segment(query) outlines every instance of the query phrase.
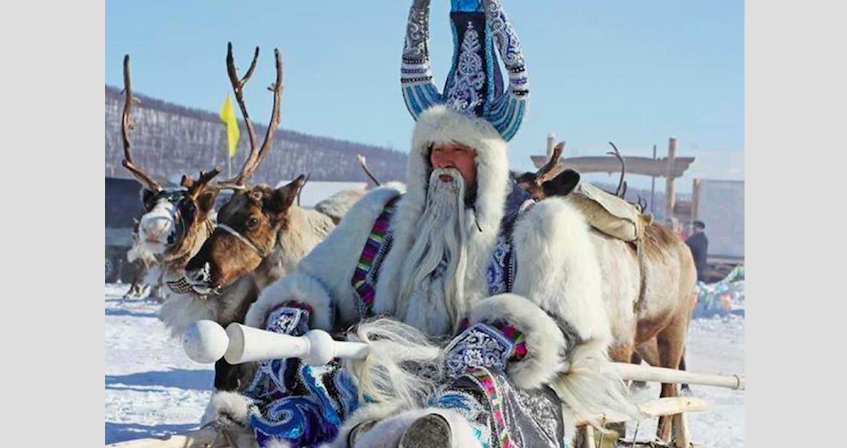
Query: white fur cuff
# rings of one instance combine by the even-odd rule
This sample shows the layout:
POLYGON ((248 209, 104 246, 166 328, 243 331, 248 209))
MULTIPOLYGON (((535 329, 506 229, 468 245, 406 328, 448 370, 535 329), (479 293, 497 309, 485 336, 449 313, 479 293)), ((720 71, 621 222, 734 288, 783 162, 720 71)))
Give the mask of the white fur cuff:
POLYGON ((351 448, 347 444, 351 431, 361 424, 372 422, 378 422, 400 413, 404 410, 405 406, 398 402, 387 402, 385 403, 369 403, 358 409, 345 421, 333 443, 325 446, 327 448, 351 448))
MULTIPOLYGON (((416 420, 429 414, 437 414, 443 417, 449 423, 453 448, 481 448, 481 442, 474 436, 474 432, 466 418, 453 410, 437 408, 415 409, 402 412, 395 408, 393 413, 384 413, 393 406, 378 403, 375 408, 365 412, 367 418, 360 418, 351 426, 345 423, 346 432, 343 428, 332 447, 337 448, 396 448, 404 434, 416 420), (353 447, 346 446, 346 442, 350 429, 360 422, 380 418, 378 423, 366 432, 358 439, 353 447)), ((353 415, 354 420, 359 412, 353 415)))
POLYGON ((310 324, 310 329, 320 329, 331 332, 333 321, 333 312, 331 304, 331 299, 326 289, 313 277, 300 273, 295 272, 279 280, 268 287, 262 292, 256 302, 250 307, 245 320, 246 325, 257 328, 263 328, 269 312, 280 305, 290 301, 296 301, 308 305, 312 308, 310 324))
POLYGON ((517 387, 524 389, 534 389, 548 383, 557 374, 567 369, 563 356, 567 348, 567 343, 559 327, 554 320, 538 306, 524 297, 513 294, 501 294, 481 301, 472 308, 470 315, 470 324, 499 321, 514 325, 524 336, 528 353, 525 358, 518 362, 512 363, 507 367, 507 373, 517 387))
POLYGON ((253 402, 247 397, 234 392, 221 391, 213 393, 202 417, 201 424, 204 425, 214 422, 225 425, 233 423, 245 428, 249 426, 249 407, 253 402))

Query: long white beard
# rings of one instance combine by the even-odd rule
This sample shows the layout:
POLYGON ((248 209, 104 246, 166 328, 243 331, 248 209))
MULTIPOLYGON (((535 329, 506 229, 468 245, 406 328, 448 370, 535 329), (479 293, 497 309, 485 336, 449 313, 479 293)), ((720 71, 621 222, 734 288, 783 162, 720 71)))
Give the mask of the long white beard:
POLYGON ((427 195, 427 204, 415 230, 417 238, 403 264, 400 291, 397 310, 400 319, 432 336, 446 335, 459 326, 460 321, 467 313, 468 307, 464 292, 464 283, 467 266, 467 251, 465 245, 467 241, 468 229, 467 211, 464 205, 465 186, 460 171, 453 169, 434 169, 430 177, 427 195), (446 268, 435 280, 430 275, 437 270, 443 259, 447 261, 446 268), (438 178, 445 173, 454 179, 447 183, 438 178))

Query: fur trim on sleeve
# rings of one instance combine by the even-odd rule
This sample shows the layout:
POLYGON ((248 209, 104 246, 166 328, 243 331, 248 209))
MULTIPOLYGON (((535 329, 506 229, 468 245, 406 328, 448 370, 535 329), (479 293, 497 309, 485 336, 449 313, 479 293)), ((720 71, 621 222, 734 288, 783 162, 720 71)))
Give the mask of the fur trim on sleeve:
POLYGON ((470 325, 482 322, 492 323, 496 321, 506 322, 514 326, 524 335, 528 353, 522 361, 511 363, 507 368, 507 373, 514 382, 517 387, 524 389, 535 389, 547 383, 558 373, 567 370, 563 355, 568 348, 566 340, 556 322, 540 308, 526 298, 513 294, 501 294, 481 301, 472 308, 470 315, 470 325))
POLYGON ((221 391, 213 393, 202 417, 201 424, 205 425, 213 422, 217 422, 226 424, 231 422, 245 428, 249 427, 249 407, 253 402, 247 397, 234 392, 221 391))
MULTIPOLYGON (((407 407, 399 402, 385 402, 383 403, 370 403, 363 406, 358 409, 345 421, 333 443, 320 447, 323 448, 352 448, 347 445, 350 434, 358 425, 370 422, 379 422, 403 411, 407 407)), ((397 439, 399 442, 399 435, 397 439)))
POLYGON ((295 301, 309 305, 312 309, 311 315, 310 328, 331 331, 333 322, 333 312, 331 299, 326 289, 315 278, 299 273, 294 273, 279 280, 264 290, 254 304, 250 307, 245 320, 246 325, 257 328, 264 328, 268 313, 278 306, 290 301, 295 301))

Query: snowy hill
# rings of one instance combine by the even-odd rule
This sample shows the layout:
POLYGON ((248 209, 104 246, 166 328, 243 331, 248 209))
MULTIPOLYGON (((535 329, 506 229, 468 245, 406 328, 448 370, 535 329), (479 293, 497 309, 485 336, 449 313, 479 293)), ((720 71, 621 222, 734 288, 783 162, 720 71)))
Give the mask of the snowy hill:
MULTIPOLYGON (((132 116, 137 128, 130 133, 134 158, 155 179, 179 180, 186 173, 196 176, 199 170, 207 171, 218 165, 226 175, 227 162, 224 152, 226 133, 217 113, 188 108, 135 93, 142 102, 133 108, 132 116)), ((356 153, 365 156, 370 170, 382 181, 399 180, 406 169, 407 155, 396 150, 320 136, 309 135, 285 129, 278 129, 273 144, 273 148, 255 174, 252 182, 274 184, 281 179, 292 179, 303 173, 309 173, 313 182, 321 180, 367 182, 367 177, 357 162, 356 153)), ((124 99, 119 88, 105 86, 105 176, 131 178, 130 174, 121 164, 123 157, 123 145, 121 135, 121 116, 123 111, 124 99)), ((237 173, 248 154, 249 141, 242 121, 241 134, 237 153, 232 162, 233 171, 237 173)), ((261 143, 266 131, 266 123, 255 123, 256 132, 261 143)))

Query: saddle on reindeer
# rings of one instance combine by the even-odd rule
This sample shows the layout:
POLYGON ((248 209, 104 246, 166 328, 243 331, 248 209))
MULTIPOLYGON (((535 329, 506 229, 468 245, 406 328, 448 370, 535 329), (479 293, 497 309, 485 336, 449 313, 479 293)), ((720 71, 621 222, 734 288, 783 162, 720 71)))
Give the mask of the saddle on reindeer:
POLYGON ((391 183, 374 190, 353 206, 332 233, 301 260, 294 271, 266 288, 248 311, 246 325, 296 337, 316 328, 368 345, 368 357, 313 366, 295 358, 260 361, 254 377, 236 392, 218 392, 212 397, 203 420, 233 439, 248 439, 260 447, 310 447, 328 445, 343 447, 563 447, 573 440, 576 422, 610 410, 632 415, 636 412, 608 365, 607 350, 613 338, 601 295, 601 274, 584 215, 571 201, 555 197, 536 202, 509 178, 506 143, 516 134, 527 111, 529 92, 525 63, 518 37, 499 0, 453 0, 450 16, 456 45, 452 69, 442 92, 433 84, 428 47, 430 0, 413 0, 406 33, 401 80, 405 103, 416 121, 405 186, 391 183))

